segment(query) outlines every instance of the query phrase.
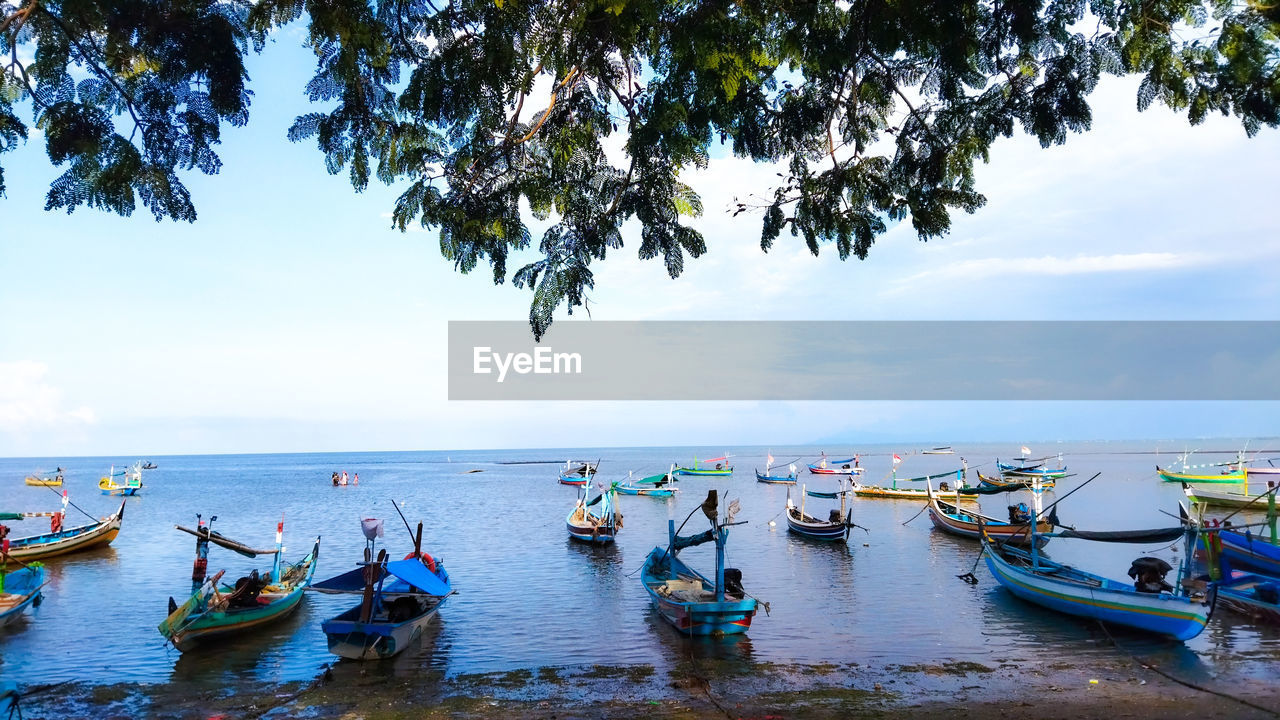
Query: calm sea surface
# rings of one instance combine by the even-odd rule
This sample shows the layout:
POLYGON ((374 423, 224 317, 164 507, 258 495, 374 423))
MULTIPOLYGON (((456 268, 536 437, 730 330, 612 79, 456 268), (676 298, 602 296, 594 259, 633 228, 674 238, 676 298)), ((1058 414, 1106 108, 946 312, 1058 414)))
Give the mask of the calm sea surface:
MULTIPOLYGON (((49 560, 45 603, 16 625, 0 630, 0 678, 25 683, 181 680, 214 686, 235 678, 282 681, 312 678, 330 656, 319 623, 352 603, 346 598, 308 594, 296 615, 257 634, 185 654, 167 647, 156 630, 171 595, 181 602, 188 592, 195 539, 174 529, 175 522, 194 527, 196 513, 218 516, 214 529, 250 545, 269 548, 283 513, 287 560, 303 556, 316 535, 322 536, 318 579, 352 569, 363 548, 359 518, 384 517, 390 553, 407 553, 412 541, 391 505, 398 502, 411 523, 424 522, 424 547, 444 560, 459 594, 450 599, 420 646, 389 664, 387 672, 412 673, 428 667, 453 674, 553 665, 644 663, 668 668, 690 652, 781 662, 855 662, 880 666, 957 660, 984 663, 1049 661, 1118 653, 1095 626, 1028 605, 1003 592, 982 564, 973 587, 955 577, 973 569, 978 545, 936 532, 916 501, 853 499, 854 520, 871 532, 855 530, 848 545, 819 543, 789 536, 781 514, 788 489, 755 483, 752 467, 764 468, 765 448, 658 448, 153 457, 141 496, 128 499, 122 532, 109 548, 49 560), (757 616, 747 637, 723 641, 682 639, 652 612, 637 573, 648 551, 666 540, 668 516, 682 521, 712 487, 743 505, 727 548, 728 565, 742 569, 745 588, 771 607, 757 616), (683 478, 675 500, 623 496, 625 526, 613 548, 590 548, 568 540, 563 521, 575 498, 575 488, 558 485, 555 464, 508 464, 523 461, 601 460, 601 481, 663 472, 670 463, 730 452, 737 471, 730 479, 683 478), (329 475, 337 469, 360 474, 360 485, 334 488, 329 475)), ((1102 476, 1058 506, 1061 519, 1082 529, 1138 529, 1173 525, 1181 489, 1158 481, 1153 466, 1170 463, 1181 448, 1139 444, 1093 443, 1034 448, 1040 454, 1062 452, 1075 477, 1059 483, 1058 497, 1099 471, 1102 476)), ((1271 676, 1280 657, 1280 633, 1219 611, 1204 634, 1184 645, 1118 632, 1126 647, 1188 677, 1271 676)), ((72 501, 96 516, 106 515, 121 502, 98 493, 98 477, 138 458, 0 459, 0 510, 56 510, 59 498, 48 489, 23 486, 24 474, 63 466, 72 501)), ((1018 448, 992 445, 956 447, 957 455, 918 455, 903 447, 773 447, 775 459, 815 461, 821 449, 840 459, 861 451, 866 483, 887 482, 893 452, 903 456, 902 477, 939 473, 968 463, 994 473, 994 459, 1018 448)), ((1050 556, 1120 580, 1139 554, 1155 554, 1177 565, 1181 547, 1105 545, 1058 539, 1046 548, 1050 556)), ((213 547, 208 568, 235 577, 268 565, 213 547)), ((683 551, 686 562, 708 574, 714 569, 713 545, 683 551)), ((47 531, 46 519, 9 523, 17 537, 47 531)), ((834 478, 804 474, 810 489, 834 490, 834 478)), ((1004 497, 982 501, 989 514, 1006 515, 1004 497)), ((808 499, 809 514, 825 515, 831 501, 808 499)), ((687 525, 686 534, 707 529, 699 514, 687 525)), ((1196 455, 1201 463, 1226 456, 1196 455)))

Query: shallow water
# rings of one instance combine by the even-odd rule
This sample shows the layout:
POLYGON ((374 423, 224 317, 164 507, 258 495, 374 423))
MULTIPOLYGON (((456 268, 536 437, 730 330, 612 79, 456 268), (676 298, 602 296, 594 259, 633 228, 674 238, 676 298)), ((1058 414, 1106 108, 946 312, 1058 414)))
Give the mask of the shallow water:
MULTIPOLYGON (((155 627, 165 617, 169 595, 181 601, 188 589, 195 540, 172 527, 216 514, 215 530, 253 546, 268 547, 283 513, 287 559, 297 559, 321 535, 319 579, 350 569, 364 548, 358 518, 384 517, 390 553, 406 553, 412 544, 391 503, 398 500, 410 522, 424 521, 424 547, 444 561, 459 593, 448 601, 420 646, 384 666, 388 672, 412 673, 428 667, 451 675, 551 665, 640 664, 669 667, 690 653, 768 662, 854 662, 879 666, 959 660, 993 665, 1118 655, 1098 626, 1027 605, 1000 589, 982 564, 975 587, 956 578, 975 567, 977 544, 934 531, 919 502, 854 499, 854 520, 870 531, 854 530, 847 547, 790 537, 781 516, 788 488, 755 483, 751 467, 764 467, 764 448, 728 448, 737 470, 731 479, 683 478, 676 499, 621 497, 625 525, 614 547, 594 548, 568 540, 563 521, 576 490, 556 483, 556 465, 502 463, 602 459, 602 481, 664 472, 669 463, 691 461, 690 448, 603 449, 154 457, 141 495, 128 501, 122 533, 109 548, 51 560, 45 602, 22 622, 0 630, 0 678, 26 683, 178 680, 216 687, 234 678, 276 681, 308 679, 331 660, 319 622, 352 604, 351 599, 310 594, 294 616, 249 636, 184 654, 167 647, 155 627), (747 590, 771 606, 758 614, 747 637, 716 642, 683 640, 651 611, 637 572, 648 550, 666 541, 668 516, 681 522, 713 486, 743 504, 727 548, 728 565, 742 569, 747 590), (331 471, 359 472, 361 485, 334 488, 331 471)), ((1151 445, 1076 444, 1054 446, 1078 475, 1060 483, 1057 498, 1099 471, 1103 476, 1061 503, 1060 519, 1083 529, 1135 529, 1173 525, 1181 489, 1156 479, 1151 445)), ((1186 677, 1268 676, 1280 657, 1280 632, 1220 612, 1202 635, 1184 645, 1128 633, 1114 633, 1120 645, 1186 677)), ((110 464, 125 465, 135 458, 0 459, 0 509, 50 511, 60 502, 51 490, 21 485, 25 473, 63 466, 72 501, 94 515, 106 515, 121 501, 100 495, 95 484, 110 464)), ((915 477, 958 467, 962 455, 987 472, 1003 445, 958 447, 954 456, 908 455, 904 447, 861 447, 866 483, 885 481, 894 451, 905 457, 898 474, 915 477)), ((1046 550, 1053 557, 1122 580, 1132 558, 1150 552, 1178 565, 1180 546, 1104 546, 1058 538, 1046 550)), ((210 550, 209 573, 224 568, 232 578, 265 565, 214 547, 210 550)), ((681 553, 688 564, 711 573, 715 549, 704 545, 681 553)), ((817 458, 820 447, 772 448, 778 460, 817 458)), ((48 521, 9 522, 16 537, 43 532, 48 521)), ((803 475, 810 488, 833 490, 833 477, 803 475)), ((833 502, 810 498, 806 510, 823 517, 833 502)), ((1003 516, 1004 497, 983 500, 987 512, 1003 516)), ((706 522, 697 512, 684 532, 705 530, 706 522)), ((722 455, 724 448, 705 448, 699 455, 722 455)), ((845 458, 855 449, 827 447, 845 458)))

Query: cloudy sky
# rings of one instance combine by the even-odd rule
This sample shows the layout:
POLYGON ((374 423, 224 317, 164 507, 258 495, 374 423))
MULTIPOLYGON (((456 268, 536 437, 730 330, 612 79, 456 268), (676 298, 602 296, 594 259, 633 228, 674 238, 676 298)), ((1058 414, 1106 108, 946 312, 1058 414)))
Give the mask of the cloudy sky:
MULTIPOLYGON (((265 452, 617 445, 799 443, 811 441, 1113 439, 1280 436, 1280 403, 1243 403, 450 403, 445 388, 446 321, 526 318, 529 295, 508 285, 493 287, 487 268, 463 277, 440 257, 434 233, 394 231, 387 217, 400 188, 375 187, 356 196, 344 176, 328 176, 312 144, 288 144, 284 131, 306 106, 301 90, 312 64, 306 53, 283 39, 251 62, 255 98, 250 126, 226 132, 221 175, 188 178, 201 217, 195 225, 154 222, 144 210, 127 219, 83 209, 70 215, 42 210, 49 181, 59 173, 44 157, 42 137, 2 157, 9 188, 0 215, 0 456, 215 452, 265 452)), ((1280 218, 1273 199, 1280 134, 1271 129, 1250 140, 1235 120, 1213 116, 1198 128, 1160 106, 1137 113, 1134 80, 1110 79, 1093 94, 1094 129, 1048 151, 1026 136, 1000 142, 977 176, 989 204, 974 215, 956 215, 950 235, 922 244, 906 224, 880 238, 867 261, 840 262, 833 251, 816 257, 785 235, 766 256, 758 247, 760 217, 728 213, 734 198, 767 193, 776 168, 725 156, 690 178, 707 208, 698 224, 710 249, 673 282, 660 264, 636 259, 634 242, 596 266, 597 284, 590 306, 593 320, 1003 320, 1280 320, 1280 218)), ((1151 351, 1154 359, 1189 343, 1249 343, 1249 338, 1171 338, 1151 351)))

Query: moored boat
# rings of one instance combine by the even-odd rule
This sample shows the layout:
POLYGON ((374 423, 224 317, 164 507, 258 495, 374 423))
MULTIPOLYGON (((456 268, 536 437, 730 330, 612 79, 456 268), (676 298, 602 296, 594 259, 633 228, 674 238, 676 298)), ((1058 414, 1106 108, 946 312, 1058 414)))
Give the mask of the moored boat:
POLYGON ((723 520, 718 517, 717 490, 711 489, 703 503, 692 512, 701 510, 711 523, 712 529, 694 536, 678 536, 674 521, 669 519, 669 543, 666 548, 656 547, 649 553, 641 570, 641 581, 649 595, 653 606, 662 618, 684 635, 717 637, 746 632, 756 612, 757 600, 746 595, 741 583, 741 571, 724 567, 724 549, 730 525, 744 524, 732 521, 737 509, 737 501, 730 502, 723 520), (678 557, 679 550, 707 542, 714 542, 716 546, 716 571, 714 580, 708 579, 685 564, 678 557))
POLYGON ((577 499, 574 507, 566 517, 566 526, 570 537, 578 541, 601 544, 614 542, 618 531, 622 529, 623 523, 622 514, 618 511, 616 486, 611 484, 592 500, 586 500, 590 490, 585 490, 582 497, 577 499), (601 507, 594 509, 596 505, 601 507))
MULTIPOLYGON (((890 487, 866 485, 854 482, 851 492, 860 497, 887 499, 897 499, 928 500, 929 494, 925 489, 899 488, 897 482, 928 482, 934 479, 955 476, 955 486, 960 490, 959 501, 974 501, 972 496, 980 493, 971 490, 967 483, 967 464, 958 470, 917 477, 901 479, 897 478, 895 462, 890 487)), ((951 492, 955 491, 944 481, 939 488, 939 492, 951 492)), ((810 491, 810 496, 823 497, 810 491)))
MULTIPOLYGON (((1009 520, 1002 520, 973 510, 961 509, 956 501, 944 501, 933 492, 930 483, 925 483, 928 496, 928 514, 935 527, 950 534, 977 540, 985 533, 998 538, 1003 542, 1018 545, 1024 545, 1032 543, 1031 510, 1025 503, 1009 506, 1009 520)), ((1038 520, 1034 529, 1040 533, 1050 532, 1053 526, 1049 521, 1038 520)), ((1042 535, 1039 542, 1048 542, 1042 535)), ((1032 499, 1038 501, 1039 495, 1032 499)))
POLYGON ((626 483, 616 483, 614 487, 618 494, 668 498, 673 496, 678 490, 675 484, 674 465, 672 465, 668 472, 635 480, 631 479, 632 476, 630 472, 626 483))
POLYGON ((0 555, 0 627, 17 622, 28 607, 38 606, 42 598, 42 591, 46 584, 44 566, 38 562, 23 565, 14 570, 7 570, 3 555, 0 555))
POLYGON ((801 485, 801 504, 797 507, 792 501, 789 489, 784 510, 789 531, 803 537, 819 540, 847 541, 849 532, 854 525, 851 521, 851 514, 847 507, 847 489, 836 492, 840 500, 840 509, 831 509, 826 520, 808 515, 805 511, 807 494, 801 485))
POLYGON ((54 477, 42 477, 35 475, 30 475, 24 478, 24 484, 28 486, 61 487, 64 483, 64 479, 60 469, 54 477))
MULTIPOLYGON (((980 471, 975 471, 979 479, 979 485, 983 487, 998 488, 1007 490, 1026 489, 1031 489, 1036 479, 1035 477, 1010 475, 1006 477, 997 477, 985 475, 980 471)), ((1056 479, 1052 478, 1039 479, 1041 489, 1053 489, 1056 485, 1056 479)))
POLYGON ((1063 465, 1061 455, 1058 455, 1059 468, 1044 468, 1042 461, 1035 464, 1025 464, 1026 458, 1015 458, 1022 462, 1018 465, 1000 462, 997 458, 997 466, 1004 478, 1024 478, 1039 479, 1043 481, 1061 479, 1067 476, 1068 472, 1067 467, 1063 465))
MULTIPOLYGON (((107 545, 117 537, 121 528, 125 502, 114 514, 84 525, 69 528, 64 526, 65 510, 52 513, 0 513, 0 520, 20 520, 25 518, 50 517, 50 532, 9 540, 9 556, 22 561, 41 560, 107 545)), ((0 539, 9 532, 7 527, 0 525, 0 539)), ((64 507, 68 500, 64 490, 64 507)))
POLYGON ((1163 481, 1196 484, 1241 484, 1247 482, 1247 476, 1245 472, 1238 471, 1234 472, 1226 472, 1218 474, 1200 474, 1174 471, 1156 466, 1157 473, 1163 481))
POLYGON ((422 526, 419 522, 413 551, 398 561, 388 561, 385 548, 374 557, 374 541, 383 534, 381 520, 369 519, 361 523, 367 542, 363 562, 355 569, 312 585, 310 590, 326 593, 361 595, 361 602, 322 623, 329 651, 341 657, 356 660, 367 660, 392 657, 412 646, 435 618, 442 605, 454 592, 442 561, 421 550, 422 526))
POLYGON ((297 608, 315 571, 319 548, 318 537, 308 555, 295 564, 286 566, 282 561, 283 520, 277 526, 275 549, 254 549, 211 530, 215 515, 207 524, 197 515, 198 522, 195 531, 178 525, 176 529, 196 536, 196 553, 192 574, 192 594, 181 606, 170 597, 168 616, 156 629, 178 649, 185 652, 203 643, 251 630, 286 617, 297 608), (208 549, 211 543, 247 557, 273 556, 272 568, 262 575, 257 569, 229 584, 219 585, 225 570, 206 578, 208 549))
POLYGON ((695 456, 693 467, 682 467, 678 466, 672 471, 677 475, 700 476, 728 476, 733 474, 733 467, 728 464, 728 455, 701 461, 695 456), (706 467, 711 463, 715 463, 714 467, 706 467))
POLYGON ((859 464, 859 455, 843 460, 829 460, 823 452, 820 462, 808 464, 808 469, 811 474, 842 475, 861 475, 864 470, 859 464))
POLYGON ((1241 532, 1224 528, 1216 531, 1221 545, 1222 559, 1235 569, 1250 571, 1280 578, 1280 546, 1248 530, 1241 532))
POLYGON ((760 473, 758 469, 754 469, 757 482, 769 484, 795 485, 797 481, 797 469, 794 462, 788 465, 789 474, 785 476, 778 476, 772 475, 773 456, 770 453, 767 457, 765 474, 760 473))
POLYGON ((599 461, 594 464, 584 462, 575 464, 571 461, 566 461, 565 468, 559 472, 559 484, 581 487, 587 485, 590 479, 597 471, 599 461))
POLYGON ((1205 505, 1232 508, 1251 508, 1262 510, 1267 508, 1266 495, 1275 491, 1269 490, 1256 495, 1250 493, 1247 482, 1241 486, 1239 490, 1227 488, 1208 488, 1182 483, 1184 493, 1191 502, 1205 505))
POLYGON ((130 468, 117 473, 112 466, 108 476, 102 477, 99 482, 99 487, 102 494, 120 496, 136 496, 142 487, 142 468, 139 462, 130 468))
POLYGON ((1254 620, 1280 626, 1280 579, 1254 573, 1227 571, 1227 576, 1216 584, 1218 603, 1226 609, 1254 620))

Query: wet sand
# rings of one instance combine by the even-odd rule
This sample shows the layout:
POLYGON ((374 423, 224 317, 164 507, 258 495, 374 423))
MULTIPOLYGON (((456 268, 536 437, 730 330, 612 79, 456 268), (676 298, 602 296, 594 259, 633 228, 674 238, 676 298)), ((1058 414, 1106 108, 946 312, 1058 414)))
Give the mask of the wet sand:
POLYGON ((1201 690, 1185 686, 1128 659, 1086 663, 1060 658, 1007 664, 992 667, 970 662, 874 667, 852 664, 786 664, 690 659, 663 673, 648 665, 532 668, 507 672, 446 677, 440 673, 398 674, 376 663, 338 663, 308 683, 248 684, 204 690, 182 682, 104 686, 63 685, 24 688, 24 718, 53 720, 136 718, 221 720, 235 718, 313 718, 319 720, 407 720, 411 718, 555 718, 559 720, 610 718, 739 718, 759 720, 793 718, 926 718, 945 714, 950 718, 1280 718, 1280 687, 1255 679, 1200 681, 1201 690))

